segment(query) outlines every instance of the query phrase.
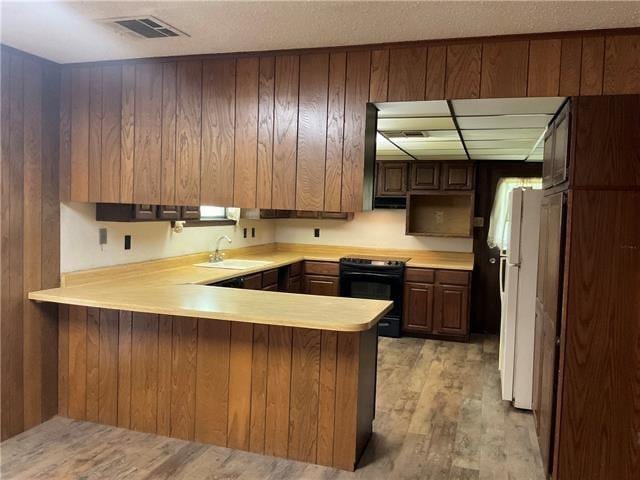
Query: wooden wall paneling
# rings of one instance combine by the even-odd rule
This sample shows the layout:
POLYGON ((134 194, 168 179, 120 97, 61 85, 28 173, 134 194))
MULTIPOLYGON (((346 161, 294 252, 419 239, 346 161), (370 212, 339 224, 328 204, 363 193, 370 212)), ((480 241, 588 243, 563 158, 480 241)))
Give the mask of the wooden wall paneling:
POLYGON ((335 401, 336 383, 337 332, 326 331, 322 331, 321 338, 321 347, 318 402, 318 418, 317 451, 316 462, 323 465, 333 466, 333 459, 334 429, 336 405, 335 401))
POLYGON ((142 63, 136 65, 135 75, 134 138, 134 153, 133 202, 140 204, 160 204, 161 164, 162 103, 162 64, 156 63, 142 63))
POLYGON ((69 385, 68 412, 70 417, 81 420, 86 419, 86 406, 87 394, 86 390, 87 382, 87 307, 69 306, 68 332, 69 338, 68 342, 69 354, 69 368, 68 381, 69 385))
POLYGON ((345 96, 345 116, 344 137, 341 211, 350 212, 362 210, 364 158, 366 113, 366 105, 369 95, 370 51, 354 51, 347 53, 347 62, 345 96))
POLYGON ((335 409, 335 419, 333 465, 337 468, 348 470, 354 470, 356 460, 355 456, 356 446, 355 442, 357 427, 356 415, 358 400, 356 395, 358 380, 359 346, 359 333, 338 332, 337 337, 336 382, 336 388, 335 404, 340 407, 335 409))
POLYGON ((561 67, 561 55, 562 39, 545 39, 543 40, 531 40, 529 47, 529 59, 527 89, 527 96, 532 97, 555 96, 559 94, 561 67))
POLYGON ((425 100, 438 100, 445 99, 445 84, 447 53, 447 46, 433 46, 428 48, 427 61, 426 83, 425 96, 425 100))
MULTIPOLYGON (((173 317, 173 341, 171 361, 171 391, 170 436, 187 440, 194 440, 195 416, 196 374, 198 318, 178 317, 173 317)), ((160 362, 169 361, 166 357, 160 362)))
POLYGON ((90 67, 71 67, 71 143, 70 196, 71 201, 85 202, 89 201, 89 132, 90 116, 89 112, 90 98, 90 67))
POLYGON ((69 415, 68 409, 69 391, 69 305, 60 305, 58 313, 58 378, 58 415, 65 416, 69 415))
POLYGON ((484 98, 507 97, 525 97, 527 92, 529 41, 513 41, 511 42, 487 42, 483 44, 482 51, 481 84, 480 96, 484 98))
POLYGON ((252 364, 253 330, 253 324, 232 322, 231 326, 230 349, 229 376, 228 430, 227 444, 229 448, 236 448, 249 451, 252 374, 251 370, 252 364))
POLYGON ((292 359, 289 428, 289 437, 288 458, 306 462, 315 463, 317 446, 320 367, 321 331, 309 329, 295 328, 292 335, 292 359))
POLYGON ((427 57, 427 47, 412 47, 410 48, 395 48, 390 50, 388 101, 419 101, 424 100, 426 83, 427 57))
POLYGON ((272 196, 272 208, 277 209, 295 209, 296 191, 295 193, 296 179, 298 112, 299 66, 299 56, 277 56, 275 63, 275 98, 274 121, 273 169, 272 196))
POLYGON ((272 200, 271 204, 274 209, 289 210, 295 209, 296 197, 296 172, 298 129, 298 91, 300 80, 300 57, 296 55, 276 57, 275 98, 274 119, 272 200))
POLYGON ((289 393, 291 382, 292 328, 288 327, 269 326, 269 345, 267 383, 267 396, 265 426, 265 454, 283 457, 287 457, 288 449, 289 419, 289 410, 290 402, 289 393))
POLYGON ((635 445, 640 417, 638 397, 640 378, 633 366, 640 362, 640 311, 638 307, 638 286, 640 282, 640 254, 630 246, 640 243, 640 224, 637 220, 637 206, 640 202, 640 191, 585 191, 575 190, 572 198, 571 247, 569 263, 569 282, 566 307, 564 367, 558 447, 557 478, 562 480, 576 478, 637 478, 640 474, 640 465, 635 445))
POLYGON ((382 49, 378 50, 372 50, 371 55, 370 90, 369 95, 369 101, 374 103, 377 102, 386 102, 388 99, 389 75, 389 57, 390 53, 389 49, 382 49))
POLYGON ((272 204, 273 151, 274 133, 275 57, 260 57, 259 75, 258 128, 257 169, 256 203, 258 208, 265 208, 270 209, 272 204))
POLYGON ((257 172, 258 125, 259 79, 259 58, 255 57, 239 58, 236 63, 236 102, 235 125, 235 155, 233 204, 238 207, 249 208, 256 208, 257 172))
POLYGON ((132 317, 131 344, 131 386, 130 429, 151 433, 156 433, 158 375, 158 315, 133 312, 132 317))
POLYGON ((103 104, 103 79, 102 75, 103 71, 100 66, 92 66, 90 70, 89 103, 89 125, 88 168, 89 179, 88 192, 88 200, 91 202, 97 202, 101 200, 101 182, 102 150, 102 126, 103 104))
POLYGON ((445 98, 450 99, 459 99, 478 98, 480 95, 480 86, 482 55, 482 44, 459 44, 447 46, 446 63, 446 69, 445 98))
MULTIPOLYGON (((27 57, 23 63, 23 171, 23 206, 22 225, 24 249, 23 254, 23 292, 40 289, 42 281, 42 226, 43 150, 42 139, 46 127, 43 123, 43 69, 41 63, 27 57)), ((42 328, 45 321, 42 309, 23 296, 23 362, 24 388, 24 428, 28 429, 42 422, 41 402, 42 398, 42 383, 43 347, 42 328)))
POLYGON ((176 204, 176 154, 177 132, 176 127, 177 105, 177 62, 169 62, 162 65, 162 130, 161 163, 162 167, 161 176, 161 186, 160 199, 161 205, 172 205, 176 204))
POLYGON ((251 390, 251 409, 249 450, 253 452, 260 453, 264 453, 265 435, 266 401, 268 365, 268 334, 269 326, 256 324, 253 327, 253 349, 251 373, 252 377, 251 390))
POLYGON ((131 383, 132 373, 131 369, 132 351, 132 316, 131 312, 125 311, 119 311, 118 350, 118 385, 117 400, 118 404, 117 409, 117 427, 130 428, 131 422, 131 383))
POLYGON ((23 317, 23 192, 24 166, 23 63, 22 58, 15 54, 2 52, 2 81, 3 85, 2 122, 2 205, 1 214, 2 248, 2 307, 1 366, 2 364, 0 422, 2 439, 15 435, 24 429, 23 317))
POLYGON ((324 206, 324 191, 326 147, 327 141, 327 113, 329 69, 329 55, 325 53, 304 55, 300 56, 300 74, 298 120, 298 131, 296 175, 296 210, 321 211, 324 206))
POLYGON ((120 170, 120 203, 133 203, 134 193, 134 168, 135 136, 136 72, 136 68, 135 64, 126 64, 122 66, 121 133, 121 152, 120 157, 121 161, 120 170))
POLYGON ((197 366, 195 420, 195 440, 222 446, 227 446, 227 427, 229 388, 230 332, 230 322, 204 319, 200 319, 198 327, 197 366))
POLYGON ((582 50, 582 41, 581 37, 569 37, 561 39, 561 62, 559 88, 559 95, 564 96, 568 96, 579 95, 580 91, 581 62, 582 50))
POLYGON ((99 198, 100 202, 115 203, 120 202, 121 174, 120 168, 121 154, 122 82, 122 65, 109 65, 102 68, 102 110, 100 164, 100 179, 99 198))
POLYGON ((636 94, 640 93, 640 35, 612 35, 606 37, 605 42, 604 77, 603 94, 607 95, 614 94, 636 94))
POLYGON ((581 82, 580 85, 580 95, 602 95, 602 90, 604 63, 604 37, 600 36, 584 36, 582 42, 581 82))
POLYGON ((331 53, 329 60, 328 102, 327 121, 327 139, 325 164, 324 195, 324 206, 322 210, 327 211, 340 212, 341 206, 343 148, 346 71, 346 53, 331 53))
POLYGON ((176 130, 176 175, 175 190, 176 204, 196 206, 200 205, 200 188, 201 180, 200 176, 201 168, 200 162, 201 152, 202 106, 202 62, 197 60, 179 61, 177 65, 176 130))
MULTIPOLYGON (((69 201, 71 193, 70 191, 71 159, 71 121, 72 101, 71 68, 66 68, 61 70, 60 77, 60 88, 59 92, 60 98, 59 125, 59 157, 59 193, 61 201, 69 201)), ((9 70, 2 68, 5 72, 9 70)), ((9 58, 6 54, 4 58, 9 58)))
MULTIPOLYGON (((166 315, 160 315, 159 320, 158 343, 158 370, 157 435, 171 436, 172 389, 173 383, 172 367, 173 363, 173 317, 166 315)), ((185 349, 183 348, 177 356, 181 357, 185 349)), ((195 405, 193 405, 193 411, 195 411, 195 405)), ((185 340, 181 336, 180 340, 185 340)))
POLYGON ((206 205, 229 205, 233 204, 234 144, 235 106, 236 70, 234 57, 212 60, 206 60, 203 64, 202 135, 201 192, 201 204, 206 205))
POLYGON ((99 373, 99 358, 100 336, 100 310, 96 308, 87 308, 86 346, 86 419, 93 422, 98 422, 99 402, 99 384, 100 380, 99 373))
POLYGON ((117 310, 100 309, 99 314, 99 359, 98 420, 100 423, 117 426, 118 388, 118 348, 119 316, 117 310))

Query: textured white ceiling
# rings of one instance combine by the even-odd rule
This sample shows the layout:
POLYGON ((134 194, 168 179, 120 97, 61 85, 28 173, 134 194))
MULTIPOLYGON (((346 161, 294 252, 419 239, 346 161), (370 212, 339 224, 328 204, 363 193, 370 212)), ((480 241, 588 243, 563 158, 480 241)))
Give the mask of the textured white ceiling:
POLYGON ((640 2, 582 1, 498 1, 448 2, 435 1, 413 2, 396 1, 376 2, 361 1, 233 2, 210 1, 206 2, 172 1, 161 2, 143 1, 99 2, 13 2, 2 0, 1 42, 60 63, 173 55, 333 46, 429 39, 640 26, 640 2), (97 23, 97 19, 131 15, 153 15, 188 33, 191 37, 139 40, 125 37, 97 23))

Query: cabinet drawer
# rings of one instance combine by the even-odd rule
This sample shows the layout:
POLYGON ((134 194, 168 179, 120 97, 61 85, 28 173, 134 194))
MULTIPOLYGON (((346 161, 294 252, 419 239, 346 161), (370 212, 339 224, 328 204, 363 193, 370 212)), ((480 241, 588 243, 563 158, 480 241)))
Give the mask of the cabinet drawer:
POLYGON ((410 282, 433 283, 435 276, 435 271, 431 269, 415 268, 407 268, 405 272, 405 281, 410 282))
POLYGON ((290 277, 294 277, 300 275, 302 272, 302 262, 298 262, 290 265, 289 274, 290 277))
POLYGON ((305 283, 304 288, 304 293, 312 295, 331 296, 339 296, 340 292, 339 285, 339 279, 335 277, 318 275, 305 275, 304 280, 305 283))
POLYGON ((324 275, 339 276, 339 267, 338 263, 334 262, 326 262, 308 261, 304 261, 304 271, 308 274, 324 275))
POLYGON ((271 269, 273 270, 264 271, 262 274, 262 286, 263 288, 274 285, 274 284, 277 285, 278 281, 278 269, 271 269))
POLYGON ((438 270, 436 273, 436 279, 437 283, 455 285, 461 285, 465 286, 469 284, 469 272, 464 271, 442 270, 438 270))

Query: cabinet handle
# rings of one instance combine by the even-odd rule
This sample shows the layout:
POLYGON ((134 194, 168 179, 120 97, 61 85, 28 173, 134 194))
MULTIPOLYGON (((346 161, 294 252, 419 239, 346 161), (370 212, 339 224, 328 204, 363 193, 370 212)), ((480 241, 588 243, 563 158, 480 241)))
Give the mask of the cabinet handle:
POLYGON ((496 263, 496 259, 494 258, 490 258, 489 261, 489 263, 494 264, 496 263))

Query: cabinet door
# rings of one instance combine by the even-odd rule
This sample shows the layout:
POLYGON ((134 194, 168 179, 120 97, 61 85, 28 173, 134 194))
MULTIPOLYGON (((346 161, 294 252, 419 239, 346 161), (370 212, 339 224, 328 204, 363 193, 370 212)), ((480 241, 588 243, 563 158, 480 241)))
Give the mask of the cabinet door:
POLYGON ((414 191, 427 190, 438 190, 440 183, 440 165, 435 162, 412 162, 410 168, 410 176, 409 189, 414 191))
POLYGON ((549 188, 554 184, 552 179, 554 166, 554 138, 555 140, 554 132, 555 132, 553 122, 549 127, 544 139, 543 162, 543 178, 542 180, 543 188, 549 188))
POLYGON ((435 291, 434 328, 434 333, 465 336, 468 335, 468 326, 469 322, 468 315, 468 287, 455 285, 436 285, 435 291))
POLYGON ((245 289, 258 290, 262 289, 262 273, 258 273, 244 277, 244 281, 243 288, 245 289))
POLYGON ((393 161, 386 161, 382 162, 378 162, 377 183, 377 196, 404 196, 407 191, 407 170, 408 166, 407 162, 393 161))
POLYGON ((299 274, 298 276, 292 277, 289 278, 288 288, 288 292, 291 293, 302 293, 302 278, 299 274))
POLYGON ((570 129, 570 123, 569 104, 567 104, 556 120, 555 124, 554 141, 552 160, 551 182, 553 186, 564 182, 567 178, 567 167, 569 155, 568 156, 570 129))
POLYGON ((278 291, 278 284, 271 284, 273 285, 269 285, 262 288, 262 290, 269 291, 278 291))
POLYGON ((333 277, 317 275, 306 275, 305 278, 304 293, 313 295, 332 296, 339 296, 339 280, 337 277, 333 277))
POLYGON ((200 218, 200 207, 196 206, 185 206, 181 207, 181 217, 182 219, 199 220, 200 218))
POLYGON ((542 339, 543 319, 542 315, 543 311, 542 304, 536 300, 535 315, 534 351, 533 373, 532 406, 535 427, 537 432, 539 432, 540 422, 540 400, 542 373, 542 339))
POLYGON ((474 183, 474 167, 472 164, 459 162, 454 162, 450 163, 445 163, 442 168, 442 188, 445 190, 472 190, 474 183))
POLYGON ((404 287, 404 303, 403 326, 404 330, 411 332, 424 333, 428 333, 432 332, 433 300, 434 286, 430 284, 407 282, 404 287))
POLYGON ((134 220, 156 220, 156 214, 157 210, 155 205, 143 204, 136 204, 134 207, 134 220))
POLYGON ((176 220, 180 218, 181 214, 181 207, 174 205, 158 205, 157 215, 159 219, 176 220))

